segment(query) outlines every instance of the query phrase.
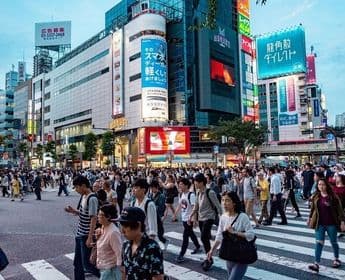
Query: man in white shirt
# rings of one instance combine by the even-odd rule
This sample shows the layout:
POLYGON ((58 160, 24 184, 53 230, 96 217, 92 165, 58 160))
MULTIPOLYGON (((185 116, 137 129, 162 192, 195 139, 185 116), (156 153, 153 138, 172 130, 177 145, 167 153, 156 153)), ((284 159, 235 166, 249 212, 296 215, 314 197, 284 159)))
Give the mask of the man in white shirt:
POLYGON ((183 235, 183 241, 181 249, 179 255, 176 259, 177 262, 180 263, 184 262, 184 256, 188 247, 190 237, 193 242, 196 248, 190 254, 195 254, 201 251, 200 249, 200 245, 196 236, 193 230, 193 222, 189 219, 196 201, 195 193, 189 191, 191 184, 189 180, 183 177, 178 183, 179 193, 180 191, 179 198, 179 204, 175 212, 175 217, 181 209, 181 219, 183 223, 184 230, 183 235))
POLYGON ((278 211, 281 217, 282 221, 277 224, 282 225, 287 225, 287 219, 283 208, 282 199, 282 183, 279 174, 276 174, 276 170, 273 166, 269 169, 270 177, 270 185, 271 203, 270 214, 269 218, 265 223, 264 221, 263 225, 271 225, 274 217, 275 216, 277 211, 278 211))

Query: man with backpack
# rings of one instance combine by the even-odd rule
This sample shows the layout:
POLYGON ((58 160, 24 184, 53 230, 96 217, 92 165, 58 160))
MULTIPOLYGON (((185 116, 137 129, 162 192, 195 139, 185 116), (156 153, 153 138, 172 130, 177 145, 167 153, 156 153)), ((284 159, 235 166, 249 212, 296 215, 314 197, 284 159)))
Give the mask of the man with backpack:
MULTIPOLYGON (((148 197, 148 192, 149 186, 146 179, 138 179, 133 185, 133 195, 135 199, 131 206, 141 208, 145 213, 146 217, 145 222, 148 236, 153 239, 157 239, 158 235, 158 228, 163 227, 161 219, 158 214, 156 206, 153 200, 148 197), (159 222, 161 225, 158 226, 159 222)), ((164 245, 166 251, 168 243, 167 239, 164 245)))
MULTIPOLYGON (((193 218, 199 222, 199 226, 201 234, 201 239, 206 253, 210 251, 211 246, 210 242, 211 238, 211 232, 212 226, 216 221, 222 213, 221 205, 219 201, 215 192, 211 189, 206 189, 207 180, 203 174, 199 173, 194 177, 194 181, 197 192, 197 196, 195 204, 192 212, 189 219, 190 224, 193 220, 193 218)), ((211 267, 213 263, 213 259, 208 260, 207 257, 203 263, 202 261, 202 267, 204 271, 208 271, 211 267)))
POLYGON ((179 196, 179 204, 176 210, 175 217, 181 209, 181 218, 183 225, 184 229, 183 234, 183 241, 181 249, 179 255, 176 259, 177 263, 181 263, 185 261, 184 256, 188 247, 190 237, 193 242, 196 248, 190 254, 196 254, 200 252, 200 245, 196 236, 193 230, 193 222, 190 221, 190 216, 192 212, 193 208, 195 204, 195 193, 189 191, 191 184, 189 180, 183 177, 178 183, 180 193, 179 196))
POLYGON ((85 272, 90 273, 98 277, 100 276, 99 270, 94 265, 90 264, 90 260, 91 249, 94 242, 93 237, 96 229, 98 206, 98 200, 96 195, 92 193, 89 180, 86 177, 78 175, 73 181, 73 185, 77 193, 81 194, 81 198, 77 209, 70 206, 65 207, 65 211, 79 216, 79 220, 75 242, 74 271, 74 280, 85 280, 85 272))

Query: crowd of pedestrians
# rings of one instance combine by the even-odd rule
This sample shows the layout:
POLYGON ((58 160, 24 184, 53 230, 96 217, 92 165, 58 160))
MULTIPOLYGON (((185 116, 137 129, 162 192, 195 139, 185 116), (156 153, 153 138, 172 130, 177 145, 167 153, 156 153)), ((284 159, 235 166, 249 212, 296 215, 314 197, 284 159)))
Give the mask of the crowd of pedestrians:
MULTIPOLYGON (((321 255, 326 231, 330 239, 334 253, 333 268, 338 268, 341 264, 337 239, 342 237, 338 232, 345 232, 345 172, 340 164, 332 169, 326 165, 315 167, 308 163, 301 167, 280 168, 276 166, 268 168, 253 168, 245 167, 223 168, 200 167, 182 168, 146 168, 132 169, 118 168, 98 170, 80 170, 76 172, 69 170, 8 171, 1 174, 1 184, 3 196, 23 199, 25 193, 34 192, 38 200, 42 199, 41 192, 45 187, 59 188, 58 195, 63 193, 67 196, 71 186, 81 197, 78 206, 66 206, 65 211, 78 217, 78 226, 75 241, 75 252, 74 267, 75 279, 85 280, 85 273, 91 273, 102 280, 115 279, 158 279, 164 279, 163 255, 170 242, 164 235, 164 222, 180 222, 183 233, 181 248, 175 262, 180 263, 187 261, 184 257, 191 239, 194 246, 190 254, 205 254, 200 265, 204 271, 210 270, 214 264, 213 256, 222 241, 222 233, 226 231, 248 241, 255 240, 255 228, 270 226, 278 214, 282 220, 277 224, 283 226, 288 224, 286 213, 289 202, 297 220, 301 217, 297 201, 307 204, 310 208, 310 218, 307 225, 315 230, 316 243, 315 248, 315 262, 309 266, 310 270, 318 272, 321 255), (211 244, 213 237, 211 233, 214 227, 218 227, 215 242, 211 244), (200 243, 195 232, 197 226, 200 231, 200 243)), ((246 272, 248 265, 227 260, 228 279, 242 279, 246 272)))

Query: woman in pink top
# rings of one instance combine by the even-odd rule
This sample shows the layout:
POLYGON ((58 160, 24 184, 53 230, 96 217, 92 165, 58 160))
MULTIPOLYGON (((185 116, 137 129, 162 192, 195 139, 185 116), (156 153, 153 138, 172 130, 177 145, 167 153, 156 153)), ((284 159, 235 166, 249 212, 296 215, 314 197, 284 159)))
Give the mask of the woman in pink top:
POLYGON ((98 215, 98 220, 102 227, 96 231, 97 245, 97 260, 96 264, 98 269, 100 269, 100 273, 101 275, 100 280, 121 280, 121 273, 120 268, 122 261, 121 253, 122 249, 122 245, 121 234, 119 230, 111 220, 116 219, 117 217, 117 211, 115 205, 105 205, 100 208, 98 215))

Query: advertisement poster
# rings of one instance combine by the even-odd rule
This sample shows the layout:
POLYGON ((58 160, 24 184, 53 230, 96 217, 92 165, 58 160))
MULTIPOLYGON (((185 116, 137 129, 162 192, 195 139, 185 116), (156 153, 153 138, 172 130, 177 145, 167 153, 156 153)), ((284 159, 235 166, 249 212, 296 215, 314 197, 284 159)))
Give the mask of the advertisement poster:
POLYGON ((315 55, 313 54, 307 56, 307 69, 306 80, 306 84, 310 85, 311 84, 315 84, 316 82, 315 62, 315 55))
POLYGON ((155 39, 142 39, 141 44, 141 54, 142 86, 142 119, 155 119, 168 120, 168 100, 167 67, 167 47, 166 42, 162 39, 153 38, 155 39))
POLYGON ((279 95, 278 93, 279 99, 279 126, 298 125, 298 113, 296 110, 296 99, 295 88, 296 86, 295 79, 292 75, 292 77, 282 78, 277 80, 279 95))
POLYGON ((250 0, 238 0, 237 3, 237 7, 238 13, 243 15, 247 17, 248 18, 249 18, 250 12, 250 0))
POLYGON ((238 25, 239 33, 246 36, 250 36, 250 22, 249 18, 241 14, 238 14, 238 25))
POLYGON ((122 59, 123 55, 123 30, 121 29, 113 34, 112 46, 113 56, 113 116, 121 116, 124 114, 123 89, 123 63, 122 59))
POLYGON ((189 127, 145 127, 146 141, 146 152, 150 154, 165 154, 168 152, 172 152, 175 154, 188 154, 190 151, 190 132, 189 127))
POLYGON ((38 47, 50 46, 67 45, 71 45, 71 21, 63 21, 59 22, 55 22, 35 23, 35 46, 38 47))
POLYGON ((221 62, 213 59, 211 59, 211 65, 210 69, 211 73, 210 72, 211 79, 224 83, 229 86, 235 86, 235 82, 234 71, 233 67, 232 67, 221 62))
POLYGON ((302 25, 297 27, 261 36, 256 39, 257 53, 257 59, 258 79, 264 79, 284 75, 288 75, 294 73, 306 72, 306 60, 305 37, 305 33, 302 25))

